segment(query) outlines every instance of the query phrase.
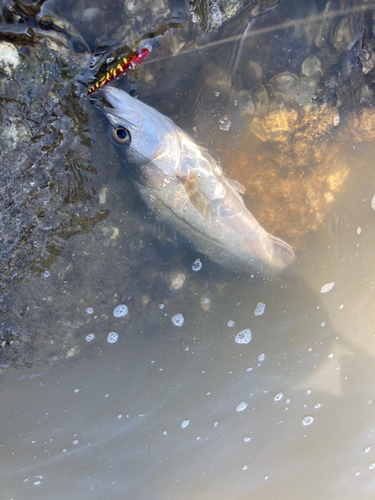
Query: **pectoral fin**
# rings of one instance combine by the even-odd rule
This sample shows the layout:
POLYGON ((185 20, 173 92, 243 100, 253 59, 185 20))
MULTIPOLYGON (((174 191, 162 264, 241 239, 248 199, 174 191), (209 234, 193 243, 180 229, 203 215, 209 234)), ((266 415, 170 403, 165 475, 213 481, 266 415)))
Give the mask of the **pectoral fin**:
POLYGON ((246 190, 246 188, 238 181, 232 179, 226 178, 227 183, 231 185, 237 192, 241 194, 245 194, 246 190))
POLYGON ((212 209, 211 202, 207 198, 203 191, 199 187, 198 181, 195 172, 190 171, 187 177, 180 176, 179 179, 184 187, 189 198, 191 202, 196 209, 203 217, 208 218, 212 214, 212 209))

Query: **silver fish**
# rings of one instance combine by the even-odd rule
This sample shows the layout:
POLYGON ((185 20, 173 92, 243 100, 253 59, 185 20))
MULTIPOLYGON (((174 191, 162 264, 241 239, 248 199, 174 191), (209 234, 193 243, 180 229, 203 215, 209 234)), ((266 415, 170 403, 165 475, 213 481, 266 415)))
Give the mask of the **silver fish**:
POLYGON ((113 142, 122 148, 130 176, 137 190, 146 204, 153 212, 158 222, 168 226, 181 235, 196 250, 208 256, 211 260, 232 271, 251 273, 255 270, 265 273, 282 270, 296 258, 289 244, 267 232, 261 226, 246 208, 241 196, 245 191, 241 184, 226 177, 217 162, 206 150, 195 143, 192 138, 166 117, 154 109, 116 88, 108 86, 102 89, 98 105, 108 118, 113 142))

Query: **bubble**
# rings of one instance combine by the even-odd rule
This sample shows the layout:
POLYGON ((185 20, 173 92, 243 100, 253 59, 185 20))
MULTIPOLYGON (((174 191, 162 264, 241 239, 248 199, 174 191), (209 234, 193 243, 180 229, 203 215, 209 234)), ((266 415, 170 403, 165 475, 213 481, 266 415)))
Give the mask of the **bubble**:
POLYGON ((40 480, 36 480, 36 482, 35 480, 33 484, 36 486, 40 485, 41 483, 41 481, 40 480))
POLYGON ((95 337, 95 336, 92 332, 90 335, 89 333, 86 337, 85 335, 85 340, 88 342, 92 341, 95 337))
POLYGON ((192 270, 196 272, 200 271, 202 268, 202 264, 200 259, 198 257, 194 262, 192 266, 192 270))
POLYGON ((308 426, 312 424, 314 420, 315 419, 311 416, 307 416, 302 419, 302 425, 304 426, 308 426))
POLYGON ((375 463, 370 463, 368 467, 370 468, 368 469, 372 469, 371 470, 375 468, 375 463))
POLYGON ((113 315, 117 318, 123 317, 127 315, 128 313, 128 308, 125 304, 121 304, 117 306, 116 306, 114 310, 113 311, 113 315))
POLYGON ((333 119, 333 126, 338 126, 338 125, 340 122, 340 117, 338 111, 334 114, 333 119))
POLYGON ((220 120, 220 124, 219 126, 220 130, 225 131, 229 131, 229 130, 231 126, 231 121, 226 117, 224 117, 224 118, 220 120))
POLYGON ((371 201, 371 207, 375 212, 375 195, 374 195, 371 201))
POLYGON ((241 412, 245 410, 248 406, 249 405, 245 402, 241 402, 236 408, 237 413, 238 412, 241 412))
POLYGON ((190 421, 189 420, 185 420, 181 423, 181 427, 182 429, 187 427, 189 425, 190 421))
POLYGON ((214 427, 217 427, 218 423, 219 422, 215 422, 214 425, 214 427))
POLYGON ((73 440, 73 444, 78 444, 78 440, 73 440))
POLYGON ((235 326, 235 322, 231 320, 229 320, 227 324, 228 327, 232 327, 235 326))
POLYGON ((214 93, 215 97, 217 97, 221 94, 220 93, 219 91, 215 91, 214 93))
POLYGON ((78 387, 77 389, 74 390, 74 393, 78 393, 79 391, 78 387))
POLYGON ((251 341, 252 337, 251 330, 249 329, 244 329, 236 335, 235 340, 236 343, 241 344, 247 344, 251 341))
POLYGON ((331 352, 328 356, 328 358, 333 358, 334 354, 332 353, 331 352))
POLYGON ((165 435, 167 435, 167 431, 163 431, 163 435, 167 436, 165 435))
POLYGON ((116 417, 119 419, 121 419, 122 418, 122 414, 120 414, 116 417))
POLYGON ((110 332, 107 337, 107 341, 110 343, 114 343, 117 342, 118 338, 118 334, 115 332, 110 332))
POLYGON ((94 311, 93 308, 89 307, 90 308, 86 308, 86 313, 89 314, 93 314, 94 311))
POLYGON ((257 316, 263 315, 265 308, 265 304, 261 302, 260 301, 257 305, 255 310, 254 311, 254 315, 257 316))
POLYGON ((319 326, 324 327, 325 326, 325 322, 324 321, 320 323, 322 324, 319 326))
POLYGON ((258 361, 261 362, 265 360, 265 354, 263 353, 258 356, 258 361))
POLYGON ((369 446, 365 448, 364 451, 366 453, 368 453, 370 451, 371 447, 369 446))
POLYGON ((314 406, 315 409, 317 409, 321 407, 321 404, 320 403, 316 403, 314 406))
POLYGON ((201 300, 201 305, 202 309, 206 311, 210 309, 211 302, 210 298, 206 297, 202 297, 201 300))
POLYGON ((325 283, 321 288, 321 293, 329 293, 327 292, 331 291, 335 284, 335 282, 325 283))
POLYGON ((46 278, 50 276, 50 272, 46 270, 45 272, 44 270, 43 276, 46 278))
POLYGON ((244 437, 244 442, 250 442, 251 440, 251 438, 249 437, 244 437))
POLYGON ((274 400, 276 401, 280 401, 283 397, 283 395, 281 392, 279 393, 274 396, 274 400))
POLYGON ((164 308, 164 304, 159 304, 159 309, 163 309, 164 308))
POLYGON ((242 470, 248 470, 248 466, 246 465, 245 464, 242 468, 242 470))
POLYGON ((360 235, 362 230, 361 231, 361 227, 358 227, 357 230, 357 235, 360 235))
POLYGON ((177 314, 173 316, 172 316, 171 320, 174 325, 179 327, 183 325, 184 321, 184 318, 182 314, 177 314))
POLYGON ((306 391, 307 396, 308 395, 312 393, 313 392, 309 389, 307 390, 306 391))

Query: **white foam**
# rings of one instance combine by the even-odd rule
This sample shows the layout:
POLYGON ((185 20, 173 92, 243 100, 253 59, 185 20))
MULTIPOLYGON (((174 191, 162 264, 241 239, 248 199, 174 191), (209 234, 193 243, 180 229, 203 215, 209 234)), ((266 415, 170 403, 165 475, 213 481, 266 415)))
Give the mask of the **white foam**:
POLYGON ((311 416, 307 416, 302 419, 302 425, 304 426, 308 426, 312 424, 314 420, 315 419, 311 416))
POLYGON ((118 334, 115 332, 110 332, 107 337, 107 341, 110 343, 114 343, 117 342, 118 338, 118 334))
POLYGON ((335 284, 335 282, 325 283, 321 288, 321 293, 329 293, 327 292, 331 291, 335 284))
POLYGON ((241 402, 241 403, 237 405, 236 410, 237 412, 241 412, 245 410, 248 406, 249 405, 245 402, 241 402))
POLYGON ((244 329, 236 335, 235 340, 236 343, 241 344, 247 344, 251 341, 252 337, 251 330, 249 329, 244 329))
POLYGON ((199 258, 197 259, 196 259, 192 266, 192 270, 196 272, 200 271, 202 268, 202 264, 199 258))
POLYGON ((174 325, 179 327, 183 325, 184 321, 184 319, 183 315, 179 313, 179 314, 172 316, 171 320, 174 325))
POLYGON ((259 316, 264 314, 265 306, 265 304, 261 302, 260 301, 257 305, 255 311, 254 309, 254 314, 255 316, 259 316))
POLYGON ((127 315, 128 313, 128 308, 125 304, 121 304, 117 306, 116 306, 114 310, 113 311, 113 315, 117 318, 123 317, 127 315))

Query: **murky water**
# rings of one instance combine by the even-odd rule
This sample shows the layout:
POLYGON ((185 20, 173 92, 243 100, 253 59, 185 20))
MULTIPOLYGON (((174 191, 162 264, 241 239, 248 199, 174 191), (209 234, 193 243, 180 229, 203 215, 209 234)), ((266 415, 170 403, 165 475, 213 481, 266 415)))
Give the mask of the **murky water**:
MULTIPOLYGON (((55 46, 26 44, 21 24, 2 14, 1 39, 15 43, 22 59, 12 78, 0 75, 2 155, 11 169, 2 167, 1 287, 0 499, 208 499, 373 499, 375 490, 374 301, 374 140, 373 83, 375 63, 374 4, 353 2, 254 2, 233 17, 224 1, 192 15, 183 2, 121 2, 116 6, 44 2, 42 14, 70 22, 51 43, 62 43, 67 53, 55 46), (231 275, 156 226, 125 175, 99 116, 85 97, 78 98, 74 80, 88 61, 83 43, 119 48, 171 21, 182 24, 162 35, 144 66, 118 84, 173 119, 203 145, 222 158, 224 172, 246 186, 245 202, 265 228, 293 245, 298 259, 283 273, 266 280, 231 275), (22 112, 24 129, 18 124, 22 112)), ((28 10, 23 25, 39 17, 28 10)))

